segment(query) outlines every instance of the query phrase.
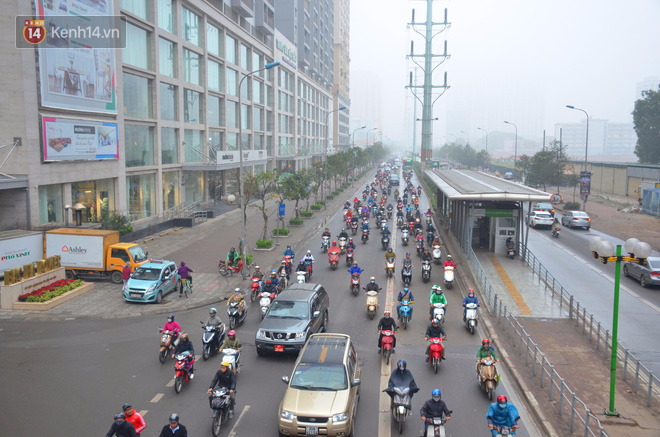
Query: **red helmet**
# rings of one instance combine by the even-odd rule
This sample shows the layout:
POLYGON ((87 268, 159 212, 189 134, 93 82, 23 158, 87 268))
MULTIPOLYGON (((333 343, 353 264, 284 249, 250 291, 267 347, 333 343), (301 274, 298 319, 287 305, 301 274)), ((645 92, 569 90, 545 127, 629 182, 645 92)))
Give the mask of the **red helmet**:
POLYGON ((334 240, 332 243, 333 246, 336 246, 337 244, 336 240, 335 242, 334 240))
POLYGON ((499 395, 497 398, 497 402, 500 403, 507 403, 507 397, 503 395, 499 395))
POLYGON ((482 345, 489 344, 489 342, 490 344, 489 339, 482 339, 482 345))

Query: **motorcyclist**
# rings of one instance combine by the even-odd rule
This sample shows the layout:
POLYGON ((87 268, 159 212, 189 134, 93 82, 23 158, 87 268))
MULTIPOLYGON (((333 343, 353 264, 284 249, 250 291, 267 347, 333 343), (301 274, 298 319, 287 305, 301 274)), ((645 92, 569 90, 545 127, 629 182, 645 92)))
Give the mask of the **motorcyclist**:
POLYGON ((561 230, 561 225, 558 219, 556 218, 555 218, 551 227, 551 231, 554 232, 558 230, 561 230))
POLYGON ((277 288, 273 282, 269 277, 264 283, 263 292, 269 293, 271 294, 273 293, 277 294, 278 291, 277 288))
POLYGON ((412 305, 414 302, 414 297, 411 290, 407 287, 405 287, 398 293, 397 300, 397 312, 398 320, 401 321, 401 316, 400 311, 402 304, 401 302, 405 300, 410 302, 409 322, 412 322, 413 314, 413 309, 412 305))
POLYGON ((331 255, 335 255, 339 256, 341 252, 341 251, 338 245, 337 246, 337 241, 332 241, 331 245, 328 250, 328 255, 329 259, 333 256, 331 255))
POLYGON ((407 364, 405 360, 398 360, 396 369, 392 372, 388 381, 388 387, 384 390, 393 400, 393 390, 395 387, 402 388, 409 388, 409 398, 412 399, 413 395, 420 390, 416 383, 412 374, 407 368, 407 364))
POLYGON ((404 266, 409 265, 412 267, 413 264, 410 252, 406 252, 405 258, 403 260, 403 264, 404 266))
POLYGON ((344 203, 343 208, 345 210, 346 210, 350 209, 351 205, 349 200, 348 200, 344 203))
MULTIPOLYGON (((446 417, 447 422, 451 419, 451 411, 447 407, 444 401, 441 400, 441 391, 435 388, 432 392, 432 398, 426 401, 420 411, 421 418, 424 423, 427 419, 446 417)), ((424 437, 427 437, 427 427, 425 423, 424 428, 424 437)))
POLYGON ((285 251, 283 252, 283 256, 289 256, 293 258, 295 257, 295 253, 289 244, 287 247, 285 251))
POLYGON ((430 253, 428 248, 424 248, 424 251, 421 256, 421 260, 424 261, 432 261, 432 254, 430 253))
POLYGON ((314 258, 311 252, 311 250, 308 250, 301 260, 302 263, 311 262, 313 265, 314 261, 314 258))
POLYGON ((440 286, 434 285, 431 290, 429 299, 430 301, 430 319, 432 318, 434 310, 434 304, 439 303, 443 303, 446 307, 447 301, 440 286))
POLYGON ((351 275, 356 274, 360 275, 362 274, 362 270, 358 265, 357 261, 353 261, 353 264, 349 270, 349 272, 351 275))
POLYGON ((242 346, 240 340, 236 337, 236 333, 233 329, 228 332, 227 337, 224 341, 220 347, 219 352, 222 352, 224 348, 233 349, 237 351, 234 353, 236 369, 239 365, 239 359, 240 351, 242 346))
POLYGON ((413 228, 417 233, 417 229, 418 230, 422 231, 423 230, 423 226, 420 219, 418 218, 416 218, 415 221, 413 228))
MULTIPOLYGON (((241 292, 240 288, 235 288, 234 293, 230 297, 227 302, 228 307, 232 302, 238 302, 238 309, 240 314, 242 315, 245 310, 245 300, 243 295, 241 292)), ((264 289, 265 289, 267 285, 268 284, 264 285, 264 289)))
POLYGON ((342 228, 342 229, 338 236, 338 239, 342 239, 343 238, 347 240, 349 236, 345 229, 346 228, 342 228))
POLYGON ((467 310, 466 305, 470 303, 473 303, 477 305, 477 307, 480 307, 480 304, 478 298, 477 298, 473 289, 469 289, 467 294, 464 299, 462 304, 464 309, 463 312, 463 320, 465 323, 466 319, 466 312, 467 310))
POLYGON ((391 202, 389 202, 387 206, 387 211, 389 212, 393 211, 393 206, 391 202))
POLYGON ((428 208, 426 212, 425 211, 425 216, 427 216, 432 217, 433 213, 431 209, 432 208, 428 208))
MULTIPOLYGON (((438 319, 432 319, 431 324, 427 328, 425 335, 425 341, 429 341, 429 339, 434 338, 446 338, 446 333, 440 324, 438 319)), ((430 347, 431 343, 429 342, 426 349, 426 362, 429 362, 429 357, 430 347)), ((443 348, 443 354, 442 359, 445 360, 444 352, 443 348)))
POLYGON ((139 436, 141 433, 147 426, 142 414, 133 409, 132 405, 128 403, 123 403, 122 410, 126 418, 126 421, 131 423, 134 426, 136 434, 139 436))
POLYGON ((350 222, 352 226, 355 225, 357 229, 357 225, 359 221, 359 218, 356 216, 352 216, 350 220, 350 222))
POLYGON ((182 332, 180 336, 180 340, 178 345, 175 348, 173 352, 172 357, 173 358, 179 353, 189 351, 190 353, 186 359, 187 363, 187 367, 189 371, 189 375, 190 379, 194 379, 194 369, 193 365, 194 357, 194 347, 192 342, 189 338, 188 333, 182 332))
MULTIPOLYGON (((387 330, 391 331, 395 334, 399 327, 396 322, 391 316, 391 312, 388 308, 384 312, 384 316, 381 318, 377 327, 377 331, 387 330)), ((378 341, 378 352, 380 355, 381 349, 381 343, 384 334, 380 333, 378 341)), ((392 354, 396 346, 396 338, 393 334, 392 337, 393 341, 392 346, 392 354)))
POLYGON ((366 291, 378 291, 381 289, 380 288, 376 282, 375 279, 375 277, 371 277, 369 283, 366 285, 365 290, 366 291))
POLYGON ((384 236, 390 236, 391 232, 389 229, 387 224, 385 224, 381 230, 381 235, 384 236))
POLYGON ((356 246, 351 237, 350 236, 348 240, 347 247, 346 245, 347 250, 350 249, 355 250, 356 246))
POLYGON ((363 206, 362 211, 361 209, 361 214, 364 218, 364 216, 368 217, 369 215, 369 210, 367 206, 363 206))
POLYGON ((124 413, 118 413, 114 415, 114 421, 105 437, 112 437, 116 435, 118 437, 138 437, 138 435, 133 424, 126 420, 126 417, 124 413))
POLYGON ((416 242, 421 241, 423 245, 423 243, 425 238, 424 237, 423 232, 417 231, 419 232, 416 232, 415 240, 416 242))
POLYGON ((353 212, 351 208, 349 208, 346 212, 345 216, 344 216, 347 222, 353 217, 353 212))
POLYGON ((280 276, 282 275, 282 272, 284 272, 287 278, 287 282, 289 279, 289 272, 286 265, 286 261, 282 260, 281 264, 277 271, 277 275, 280 276))
POLYGON ((403 220, 404 215, 403 211, 399 209, 396 214, 397 223, 399 220, 399 219, 403 220))
MULTIPOLYGON (((217 309, 213 307, 209 309, 209 315, 205 321, 204 326, 213 326, 219 329, 223 325, 221 318, 217 314, 217 309)), ((216 348, 218 347, 218 341, 222 335, 222 330, 218 329, 217 335, 214 338, 214 342, 213 347, 216 348)))
POLYGON ((329 240, 331 238, 331 234, 328 228, 325 228, 322 234, 322 237, 328 237, 329 240))
POLYGON ((170 331, 174 334, 172 335, 173 343, 171 343, 175 346, 179 343, 179 335, 181 328, 179 324, 174 319, 174 315, 170 314, 167 318, 167 323, 163 327, 161 331, 170 331))
POLYGON ((396 259, 396 254, 393 250, 391 246, 389 246, 384 256, 385 259, 392 258, 396 259))
POLYGON ((455 269, 455 264, 453 260, 451 255, 448 254, 446 258, 446 260, 443 265, 443 268, 450 267, 454 267, 455 269))
MULTIPOLYGON (((190 287, 192 288, 193 277, 189 274, 194 272, 193 271, 193 270, 186 265, 185 262, 182 261, 179 268, 177 270, 182 280, 184 279, 188 280, 190 287)), ((181 297, 183 293, 183 287, 179 287, 180 295, 181 297)))
POLYGON ((499 362, 499 358, 497 354, 492 346, 490 346, 490 341, 486 338, 482 340, 482 346, 478 350, 476 355, 477 365, 477 374, 481 373, 480 372, 481 366, 481 360, 484 358, 490 358, 495 359, 496 362, 499 362))
POLYGON ((242 263, 240 259, 240 255, 236 251, 235 247, 231 247, 231 248, 227 255, 225 264, 228 269, 231 266, 235 267, 239 267, 242 263))
POLYGON ((255 266, 254 271, 252 275, 253 278, 257 278, 261 281, 263 281, 263 279, 264 275, 262 271, 261 273, 260 266, 256 265, 258 266, 255 266))
POLYGON ((431 244, 435 238, 435 234, 433 230, 428 230, 427 228, 427 234, 426 238, 427 244, 431 244))
POLYGON ((497 397, 497 402, 490 404, 487 415, 488 426, 493 437, 497 436, 500 433, 493 427, 507 426, 513 428, 512 435, 515 435, 515 430, 519 428, 517 422, 520 418, 517 408, 513 404, 509 403, 506 396, 501 395, 497 397))
MULTIPOLYGON (((216 373, 208 390, 208 393, 211 394, 213 389, 217 386, 220 388, 224 388, 229 390, 230 398, 230 402, 228 414, 229 418, 233 417, 233 412, 235 400, 236 378, 235 374, 229 370, 229 362, 222 362, 220 369, 216 373)), ((213 398, 209 395, 209 404, 213 398)))
POLYGON ((278 287, 279 287, 279 279, 277 275, 277 271, 275 270, 271 270, 270 279, 273 286, 278 287))

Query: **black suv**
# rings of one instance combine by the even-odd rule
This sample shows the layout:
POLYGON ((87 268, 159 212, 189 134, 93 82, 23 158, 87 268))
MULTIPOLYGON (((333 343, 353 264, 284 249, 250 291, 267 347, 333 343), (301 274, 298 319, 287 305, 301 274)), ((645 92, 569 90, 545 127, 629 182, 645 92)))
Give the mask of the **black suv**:
POLYGON ((272 352, 291 352, 298 353, 303 347, 306 341, 311 334, 327 330, 328 322, 329 297, 323 286, 319 284, 303 283, 305 284, 294 284, 288 288, 274 300, 268 312, 262 321, 256 333, 255 344, 259 356, 272 352))

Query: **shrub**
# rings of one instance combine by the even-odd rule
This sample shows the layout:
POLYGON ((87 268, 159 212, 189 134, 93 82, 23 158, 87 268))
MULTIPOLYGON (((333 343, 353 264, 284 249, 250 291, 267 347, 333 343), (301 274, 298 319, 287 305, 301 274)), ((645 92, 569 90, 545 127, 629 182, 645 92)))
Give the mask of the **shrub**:
POLYGON ((566 202, 564 206, 564 209, 567 210, 580 210, 580 204, 577 202, 566 202))
POLYGON ((101 225, 101 229, 108 230, 115 230, 119 231, 120 235, 130 232, 134 229, 133 228, 130 223, 130 219, 126 216, 120 213, 103 210, 100 217, 101 225))
POLYGON ((319 203, 317 204, 322 205, 326 205, 326 201, 324 200, 322 200, 317 202, 319 203))
POLYGON ((313 212, 311 211, 300 211, 300 216, 304 218, 309 218, 313 217, 313 212))
POLYGON ((285 235, 289 235, 290 231, 290 228, 276 228, 272 230, 273 236, 279 235, 281 236, 285 235))
POLYGON ((329 194, 327 197, 328 200, 333 200, 335 197, 335 195, 333 194, 329 194))
POLYGON ((261 249, 270 248, 273 246, 273 242, 272 240, 268 240, 259 239, 256 243, 257 248, 263 248, 261 249))
POLYGON ((83 281, 77 280, 62 279, 33 291, 19 296, 18 299, 19 302, 45 302, 65 293, 81 286, 83 281))
POLYGON ((300 219, 292 218, 289 220, 289 224, 292 225, 302 225, 304 222, 304 220, 300 219))
POLYGON ((248 266, 252 264, 254 260, 254 259, 253 255, 248 253, 248 254, 245 255, 246 260, 245 261, 245 262, 248 266))
POLYGON ((313 211, 317 211, 321 210, 322 206, 321 204, 314 204, 310 206, 310 209, 313 211))

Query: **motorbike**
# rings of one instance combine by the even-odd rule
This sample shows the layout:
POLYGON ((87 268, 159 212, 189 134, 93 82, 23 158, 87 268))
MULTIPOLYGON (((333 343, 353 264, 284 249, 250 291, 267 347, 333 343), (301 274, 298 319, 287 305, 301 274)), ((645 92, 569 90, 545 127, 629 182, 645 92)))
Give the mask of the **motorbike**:
POLYGON ((414 206, 417 211, 419 208, 419 197, 415 197, 414 202, 414 206))
POLYGON ((402 228, 403 226, 403 217, 397 217, 397 226, 398 228, 402 228))
POLYGON ((403 284, 407 286, 411 284, 412 278, 412 265, 407 264, 409 265, 404 265, 402 271, 402 278, 403 284))
POLYGON ((447 288, 447 289, 451 289, 453 285, 454 277, 454 267, 450 266, 446 266, 445 268, 444 266, 444 283, 447 288))
POLYGON ((328 250, 330 243, 330 237, 326 236, 323 236, 322 239, 322 249, 323 253, 326 253, 328 250))
POLYGON ((495 360, 491 357, 490 357, 480 359, 479 383, 481 387, 487 394, 490 400, 493 400, 495 390, 499 384, 500 376, 497 372, 495 364, 495 360))
POLYGON ((391 257, 388 257, 386 261, 386 274, 388 278, 392 278, 394 274, 395 270, 395 258, 391 257))
POLYGON ((395 333, 389 330, 381 330, 380 332, 383 336, 381 342, 381 356, 386 360, 386 364, 390 364, 389 363, 393 348, 393 343, 394 339, 393 337, 395 333))
POLYGON ((328 255, 330 266, 332 270, 336 270, 337 268, 340 257, 340 252, 330 252, 328 255))
POLYGON ((438 266, 441 262, 442 253, 441 249, 441 245, 436 244, 432 246, 433 248, 432 254, 434 263, 438 266))
POLYGON ((237 376, 240 371, 240 353, 236 350, 232 348, 223 348, 223 355, 222 362, 226 362, 230 364, 228 369, 232 371, 237 376))
POLYGON ((436 303, 432 305, 434 306, 433 314, 433 318, 437 319, 441 323, 439 324, 444 324, 444 320, 446 304, 440 303, 436 303))
POLYGON ((307 275, 308 274, 304 271, 297 271, 296 273, 296 277, 297 283, 301 284, 306 283, 307 275))
POLYGON ((159 332, 162 333, 160 344, 159 355, 159 360, 163 365, 166 361, 168 356, 169 356, 171 351, 175 349, 174 342, 176 339, 175 332, 168 330, 162 330, 162 328, 159 328, 159 332))
POLYGON ((557 228, 552 230, 552 236, 556 238, 559 238, 561 229, 557 228))
POLYGON ((287 274, 285 270, 282 270, 280 273, 279 284, 280 292, 284 290, 288 285, 288 281, 287 274))
POLYGON ((350 291, 354 294, 352 295, 357 296, 358 293, 360 288, 360 274, 356 273, 352 273, 351 276, 350 287, 350 291))
POLYGON ((175 365, 174 388, 177 395, 181 390, 184 383, 190 381, 190 369, 194 364, 194 355, 192 358, 189 369, 187 358, 192 355, 189 350, 184 352, 180 353, 175 356, 176 361, 175 365))
POLYGON ((388 220, 392 218, 392 210, 388 210, 387 212, 387 216, 388 220))
POLYGON ((426 215, 426 224, 427 226, 432 223, 432 219, 431 215, 426 215))
POLYGON ((420 188, 418 188, 417 191, 418 196, 421 196, 422 189, 420 188))
POLYGON ((423 259, 422 264, 421 274, 423 282, 426 283, 430 280, 431 270, 431 262, 428 260, 424 260, 423 259))
POLYGON ((247 305, 243 304, 243 311, 241 314, 239 310, 240 302, 233 301, 229 303, 227 311, 229 319, 229 325, 230 329, 234 329, 237 326, 241 324, 245 321, 247 314, 247 305))
POLYGON ((469 332, 473 335, 476 329, 478 322, 477 307, 479 306, 475 303, 468 303, 465 305, 466 309, 465 321, 466 327, 471 331, 469 332))
POLYGON ((244 280, 248 278, 250 274, 250 270, 248 266, 244 265, 240 265, 240 267, 231 265, 227 268, 224 260, 220 260, 218 267, 219 273, 223 276, 227 276, 228 274, 233 276, 234 273, 240 273, 244 280))
POLYGON ((400 311, 400 315, 399 319, 403 326, 404 330, 408 329, 407 328, 407 324, 410 322, 410 316, 412 308, 411 306, 412 302, 408 300, 402 300, 401 303, 400 311))
POLYGON ((377 229, 381 229, 382 225, 382 218, 379 216, 377 216, 376 219, 376 227, 377 229))
POLYGON ((429 350, 429 361, 430 365, 434 368, 434 372, 437 373, 438 368, 443 356, 444 350, 442 343, 444 339, 439 337, 434 337, 429 339, 430 343, 431 342, 429 350))
POLYGON ((251 303, 255 301, 257 296, 260 292, 262 289, 262 283, 260 279, 256 277, 252 278, 250 286, 251 286, 251 293, 250 297, 251 303))
POLYGON ((364 245, 365 244, 366 244, 368 240, 369 236, 369 231, 367 230, 363 230, 361 239, 364 245))
POLYGON ((422 240, 416 240, 416 248, 417 254, 420 258, 424 250, 424 241, 422 240))
POLYGON ((338 244, 340 248, 342 256, 344 253, 345 255, 346 244, 347 246, 347 239, 344 237, 340 237, 339 240, 338 244))
POLYGON ((390 390, 392 395, 391 406, 391 412, 397 422, 400 435, 403 429, 403 424, 406 420, 407 416, 411 414, 411 398, 410 387, 392 387, 390 390))
POLYGON ((204 325, 204 322, 200 321, 202 332, 203 351, 202 356, 205 361, 210 357, 210 355, 218 352, 219 346, 224 341, 225 333, 225 325, 223 324, 218 326, 208 325, 204 325))
POLYGON ((366 201, 367 199, 367 193, 365 192, 363 192, 362 197, 363 201, 366 201))
POLYGON ((354 256, 354 251, 352 248, 348 248, 346 252, 346 264, 347 266, 351 266, 353 264, 354 256))
POLYGON ((358 223, 356 222, 351 222, 350 226, 351 228, 352 235, 356 235, 357 233, 358 227, 358 223))
POLYGON ((401 240, 403 245, 406 246, 408 245, 409 239, 409 233, 408 229, 403 229, 401 235, 401 240))
POLYGON ((506 241, 506 246, 507 256, 512 259, 514 258, 515 254, 515 244, 512 237, 508 237, 506 241))
POLYGON ((277 294, 264 291, 259 294, 260 299, 259 301, 259 305, 261 309, 261 315, 262 319, 264 318, 277 294))
POLYGON ((383 250, 387 250, 390 244, 390 236, 388 235, 383 235, 381 239, 381 246, 383 250))
POLYGON ((212 433, 214 437, 219 437, 222 423, 228 420, 228 414, 230 407, 230 391, 223 387, 212 391, 211 400, 211 407, 213 411, 212 418, 212 433))
POLYGON ((313 262, 310 258, 310 260, 306 260, 304 261, 304 265, 307 276, 307 280, 310 280, 312 276, 313 266, 312 268, 313 262))
POLYGON ((372 320, 373 319, 378 309, 378 299, 379 291, 372 290, 364 292, 367 296, 366 303, 368 317, 372 320))
POLYGON ((385 227, 386 225, 387 227, 387 219, 384 218, 384 216, 381 220, 381 224, 380 227, 381 229, 385 227))
POLYGON ((444 426, 448 418, 437 417, 432 418, 427 418, 425 423, 426 431, 426 437, 445 437, 445 433, 444 426))

